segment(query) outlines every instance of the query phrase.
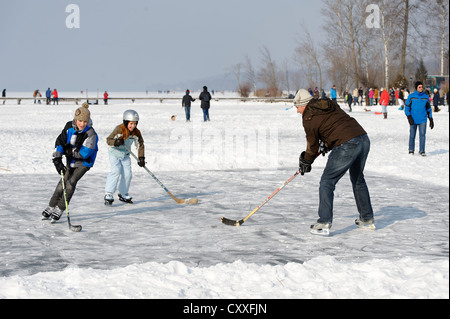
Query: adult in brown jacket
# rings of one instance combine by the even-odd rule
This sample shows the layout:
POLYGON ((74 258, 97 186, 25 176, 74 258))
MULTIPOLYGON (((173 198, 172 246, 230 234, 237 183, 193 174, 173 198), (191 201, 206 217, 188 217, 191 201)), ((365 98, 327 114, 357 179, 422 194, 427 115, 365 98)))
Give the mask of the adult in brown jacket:
POLYGON ((294 100, 298 113, 302 114, 304 130, 306 134, 307 148, 300 156, 299 170, 302 175, 311 171, 311 166, 320 153, 324 155, 331 150, 328 160, 320 181, 319 196, 320 200, 318 213, 319 217, 317 223, 311 226, 311 233, 328 236, 332 225, 334 192, 335 186, 348 170, 359 215, 355 222, 360 228, 375 229, 372 206, 368 189, 363 172, 370 148, 370 141, 366 132, 355 119, 346 114, 336 102, 326 99, 314 99, 307 91, 301 89, 294 100))

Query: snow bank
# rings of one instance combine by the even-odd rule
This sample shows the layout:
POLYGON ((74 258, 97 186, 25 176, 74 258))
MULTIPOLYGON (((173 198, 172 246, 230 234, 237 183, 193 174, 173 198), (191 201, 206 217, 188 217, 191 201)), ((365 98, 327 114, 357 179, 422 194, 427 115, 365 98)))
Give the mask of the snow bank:
POLYGON ((394 260, 372 260, 361 263, 341 262, 331 256, 315 257, 303 264, 289 263, 283 266, 256 265, 237 261, 231 264, 220 264, 206 268, 198 267, 188 267, 180 262, 171 262, 164 264, 150 262, 140 265, 133 265, 110 270, 68 268, 63 271, 41 273, 30 276, 14 276, 0 279, 0 298, 41 298, 48 299, 71 298, 121 298, 210 299, 262 299, 331 298, 353 298, 357 299, 378 298, 449 298, 449 263, 445 260, 425 263, 409 258, 394 260))

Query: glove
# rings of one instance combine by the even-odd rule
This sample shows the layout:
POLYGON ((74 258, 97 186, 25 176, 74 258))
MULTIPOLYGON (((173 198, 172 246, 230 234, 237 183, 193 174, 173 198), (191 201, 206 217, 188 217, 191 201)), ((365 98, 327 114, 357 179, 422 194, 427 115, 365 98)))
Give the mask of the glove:
POLYGON ((145 157, 139 157, 138 165, 141 167, 144 167, 146 163, 145 162, 145 157))
POLYGON ((414 125, 415 124, 413 119, 411 115, 407 116, 409 124, 412 125, 414 125))
POLYGON ((302 152, 299 159, 299 170, 302 176, 303 175, 306 173, 307 173, 311 172, 312 166, 311 168, 312 163, 311 162, 304 159, 306 152, 302 152))
POLYGON ((68 158, 72 157, 73 155, 73 146, 72 148, 71 144, 66 144, 64 147, 64 152, 63 154, 68 158))
POLYGON ((122 139, 116 139, 114 142, 114 146, 117 147, 118 147, 124 144, 124 140, 122 139))
POLYGON ((65 175, 66 169, 66 168, 63 163, 61 157, 56 157, 58 158, 53 158, 53 163, 59 175, 60 173, 61 175, 61 170, 65 175))
POLYGON ((326 155, 330 150, 325 144, 323 141, 320 141, 319 146, 319 152, 325 157, 326 155))
POLYGON ((430 123, 430 129, 433 130, 434 128, 434 122, 433 118, 431 118, 429 119, 430 123))

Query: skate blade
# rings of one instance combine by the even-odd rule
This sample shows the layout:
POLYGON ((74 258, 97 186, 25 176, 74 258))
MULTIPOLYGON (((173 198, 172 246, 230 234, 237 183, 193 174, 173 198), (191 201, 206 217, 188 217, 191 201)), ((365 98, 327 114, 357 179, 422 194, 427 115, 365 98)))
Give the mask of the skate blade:
POLYGON ((330 236, 330 230, 328 229, 311 229, 310 232, 311 234, 316 235, 323 236, 325 237, 330 236))
POLYGON ((358 228, 363 229, 361 230, 366 230, 371 231, 376 230, 376 226, 373 224, 369 224, 371 225, 365 225, 359 226, 358 224, 358 228))

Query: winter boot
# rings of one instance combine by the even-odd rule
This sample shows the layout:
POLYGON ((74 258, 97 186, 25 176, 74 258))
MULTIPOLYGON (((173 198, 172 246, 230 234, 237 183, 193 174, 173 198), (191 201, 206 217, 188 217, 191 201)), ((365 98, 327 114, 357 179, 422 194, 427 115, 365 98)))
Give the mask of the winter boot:
POLYGON ((383 113, 384 120, 385 119, 387 119, 387 113, 383 113))
POLYGON ((363 221, 359 218, 355 220, 355 224, 360 228, 363 229, 371 230, 375 230, 376 228, 374 224, 374 220, 373 218, 367 221, 363 221))
POLYGON ((324 236, 329 236, 330 234, 330 229, 332 225, 331 223, 317 223, 313 225, 311 225, 311 231, 310 229, 311 234, 319 235, 324 236))
POLYGON ((53 207, 48 206, 42 213, 41 221, 42 220, 48 220, 51 216, 51 215, 53 212, 55 208, 53 207))
POLYGON ((132 197, 127 194, 123 195, 119 193, 118 196, 120 201, 127 203, 128 203, 132 204, 133 202, 132 201, 132 197))
POLYGON ((53 223, 59 220, 62 214, 63 214, 63 210, 62 210, 57 206, 56 206, 53 211, 51 215, 52 222, 51 220, 52 224, 53 223))
POLYGON ((113 194, 111 193, 106 193, 104 197, 104 204, 108 206, 111 206, 112 205, 114 201, 113 194))

